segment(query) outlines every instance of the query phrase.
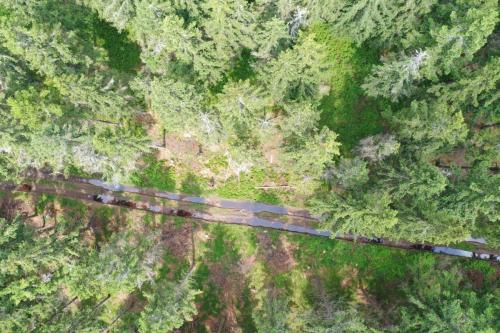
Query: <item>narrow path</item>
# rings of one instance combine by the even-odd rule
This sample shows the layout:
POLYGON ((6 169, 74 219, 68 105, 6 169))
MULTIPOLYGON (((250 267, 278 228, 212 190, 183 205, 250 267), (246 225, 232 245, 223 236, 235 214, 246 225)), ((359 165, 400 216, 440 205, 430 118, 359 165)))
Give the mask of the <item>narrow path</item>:
POLYGON ((476 252, 447 247, 413 243, 402 241, 397 242, 385 239, 336 234, 333 238, 331 232, 259 217, 254 214, 264 211, 269 212, 268 208, 277 214, 278 208, 293 214, 297 213, 304 217, 311 218, 299 210, 292 210, 284 207, 238 201, 215 199, 208 204, 199 201, 197 197, 184 196, 172 193, 141 189, 125 186, 116 186, 90 179, 79 178, 67 180, 61 181, 59 187, 54 184, 35 183, 16 185, 2 184, 0 189, 15 192, 26 192, 51 194, 81 200, 91 201, 103 204, 147 211, 158 214, 191 218, 207 222, 214 222, 272 229, 291 232, 313 236, 325 237, 357 242, 411 250, 417 250, 468 258, 500 262, 500 255, 492 253, 476 252), (150 202, 153 198, 188 204, 190 203, 203 204, 206 208, 181 207, 163 203, 161 204, 150 202), (132 199, 121 196, 120 193, 134 193, 140 196, 140 199, 132 199), (95 190, 89 190, 84 184, 93 186, 95 190), (63 184, 71 184, 70 188, 66 188, 63 184), (217 212, 209 207, 218 207, 217 212), (230 205, 225 205, 224 202, 230 202, 230 205), (107 192, 102 192, 103 188, 107 192))
POLYGON ((314 217, 306 210, 302 210, 297 208, 273 205, 250 201, 238 200, 231 200, 212 197, 208 198, 192 196, 168 192, 143 189, 125 185, 115 185, 95 179, 73 178, 72 180, 79 182, 86 183, 108 190, 118 192, 122 192, 135 193, 184 202, 203 204, 221 208, 243 210, 254 213, 267 212, 282 215, 287 215, 305 218, 308 219, 318 220, 318 217, 314 217))
POLYGON ((274 205, 244 200, 228 199, 213 197, 206 198, 156 190, 139 188, 127 185, 116 184, 108 183, 98 179, 94 179, 77 177, 72 177, 66 178, 61 175, 49 175, 41 173, 34 178, 88 184, 108 191, 117 192, 122 192, 139 194, 152 197, 165 199, 182 202, 200 204, 227 209, 231 209, 242 210, 256 214, 266 212, 281 215, 293 216, 316 221, 319 221, 319 218, 310 214, 307 210, 298 208, 274 205))

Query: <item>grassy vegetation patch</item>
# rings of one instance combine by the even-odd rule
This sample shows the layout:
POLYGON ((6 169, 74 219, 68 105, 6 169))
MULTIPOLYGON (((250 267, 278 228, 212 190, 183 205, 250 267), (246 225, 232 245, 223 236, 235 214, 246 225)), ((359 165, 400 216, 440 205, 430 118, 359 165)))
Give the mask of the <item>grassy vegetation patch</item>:
POLYGON ((49 203, 53 203, 55 199, 55 196, 53 195, 45 194, 41 194, 37 199, 35 206, 35 212, 38 214, 43 214, 45 209, 48 205, 49 203))
POLYGON ((227 228, 229 227, 217 224, 211 228, 211 232, 212 238, 207 242, 207 246, 209 250, 206 254, 209 261, 213 262, 217 262, 223 259, 228 263, 236 261, 239 257, 239 256, 234 245, 234 239, 227 234, 227 228))
POLYGON ((58 197, 58 200, 62 208, 68 208, 68 210, 73 211, 77 211, 79 212, 86 211, 87 207, 86 207, 85 203, 79 200, 63 197, 58 197))
POLYGON ((239 315, 237 318, 238 323, 244 333, 250 333, 257 332, 252 316, 253 308, 252 296, 251 291, 249 287, 244 289, 244 290, 239 300, 238 308, 239 310, 239 315))
POLYGON ((188 172, 183 178, 180 184, 179 190, 182 193, 193 195, 201 195, 205 192, 206 184, 206 180, 202 178, 191 172, 188 172))
POLYGON ((330 84, 330 93, 321 100, 321 125, 326 126, 339 134, 339 138, 343 145, 341 150, 345 153, 352 149, 361 138, 379 133, 382 129, 382 118, 379 112, 380 108, 378 104, 364 96, 361 86, 365 77, 369 74, 372 65, 377 62, 377 55, 373 52, 358 48, 351 39, 334 35, 328 26, 321 24, 315 24, 309 31, 315 35, 317 41, 325 45, 332 78, 330 84))
POLYGON ((257 233, 260 231, 246 227, 234 226, 224 226, 226 229, 228 234, 234 241, 234 246, 238 253, 240 257, 248 258, 256 253, 258 246, 257 233))
POLYGON ((349 291, 348 285, 355 284, 365 285, 371 294, 387 299, 392 292, 396 297, 399 291, 392 286, 397 280, 404 280, 410 264, 421 257, 434 257, 430 254, 412 252, 373 245, 365 245, 322 238, 316 238, 300 235, 291 235, 289 236, 298 246, 296 252, 296 258, 301 267, 319 272, 324 279, 328 288, 332 292, 338 294, 344 294, 349 291))
POLYGON ((237 177, 233 177, 227 180, 224 184, 213 191, 214 194, 220 197, 226 198, 243 199, 247 199, 272 204, 280 204, 281 202, 279 191, 273 190, 265 190, 259 188, 269 176, 264 170, 252 169, 252 171, 248 173, 244 173, 240 175, 239 180, 237 177))
MULTIPOLYGON (((138 187, 149 188, 198 196, 215 196, 223 198, 234 199, 248 200, 278 205, 285 204, 292 206, 302 206, 301 198, 297 198, 294 192, 286 189, 275 188, 267 189, 260 187, 265 183, 269 181, 279 183, 282 177, 269 168, 253 168, 250 172, 240 174, 240 177, 233 176, 226 180, 216 182, 215 187, 211 187, 209 179, 201 176, 183 167, 168 167, 164 161, 158 160, 153 156, 146 156, 143 161, 143 167, 131 175, 129 179, 131 183, 138 187)), ((226 157, 215 157, 208 161, 206 165, 210 170, 216 174, 222 173, 227 167, 226 157)))
POLYGON ((203 291, 202 293, 197 296, 197 303, 201 304, 201 312, 207 315, 218 315, 223 308, 222 304, 220 302, 217 291, 217 287, 213 283, 209 281, 210 271, 209 267, 204 264, 200 264, 194 276, 194 282, 197 288, 203 291))
POLYGON ((155 188, 160 190, 169 191, 175 191, 176 187, 176 182, 175 171, 171 168, 167 167, 163 161, 156 160, 155 158, 150 156, 145 158, 145 166, 130 177, 133 184, 139 187, 150 188, 155 188))

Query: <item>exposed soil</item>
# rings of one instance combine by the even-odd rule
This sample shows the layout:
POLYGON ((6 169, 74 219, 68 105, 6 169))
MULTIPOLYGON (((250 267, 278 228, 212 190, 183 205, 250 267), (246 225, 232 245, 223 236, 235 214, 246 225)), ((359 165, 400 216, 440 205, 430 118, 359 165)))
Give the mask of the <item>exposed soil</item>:
POLYGON ((294 253, 296 246, 288 241, 285 236, 281 235, 278 240, 277 244, 272 244, 272 241, 266 233, 259 233, 257 236, 259 243, 260 254, 263 258, 271 272, 278 274, 292 270, 297 264, 294 258, 294 253))
POLYGON ((282 137, 279 135, 274 135, 276 136, 272 137, 265 141, 262 147, 263 152, 266 159, 271 165, 276 164, 280 161, 279 160, 280 147, 282 144, 282 137))
POLYGON ((35 216, 35 207, 31 199, 27 200, 22 200, 15 198, 15 195, 7 193, 2 197, 0 199, 0 216, 8 220, 12 220, 18 215, 25 218, 35 216))
POLYGON ((358 270, 354 267, 351 266, 347 267, 345 272, 341 275, 345 276, 343 280, 341 281, 340 286, 343 288, 347 288, 351 287, 353 283, 356 279, 358 275, 358 270))
POLYGON ((440 155, 437 159, 442 165, 450 165, 465 166, 469 166, 466 156, 467 152, 465 148, 461 148, 449 153, 440 155))
POLYGON ((376 303, 372 296, 367 293, 365 289, 361 286, 356 287, 355 298, 357 302, 357 303, 365 305, 373 305, 376 303))
POLYGON ((193 138, 184 138, 174 134, 169 134, 165 136, 165 147, 157 149, 157 158, 160 160, 166 160, 170 167, 179 164, 188 164, 191 170, 198 171, 204 168, 203 167, 197 157, 203 153, 200 144, 193 138))
POLYGON ((154 145, 159 146, 163 146, 164 144, 164 133, 162 129, 154 115, 155 114, 149 113, 144 116, 143 117, 142 122, 147 125, 148 125, 148 137, 152 139, 154 145))
POLYGON ((467 280, 471 282, 476 289, 480 289, 482 288, 485 281, 485 277, 483 273, 479 270, 478 270, 472 269, 474 270, 467 270, 465 273, 468 278, 467 280))
POLYGON ((210 327, 212 332, 242 333, 237 319, 239 311, 238 312, 237 306, 240 298, 246 285, 246 281, 245 276, 239 273, 237 269, 229 269, 220 262, 209 264, 210 270, 210 279, 218 288, 220 292, 218 296, 224 308, 217 318, 212 317, 205 323, 210 327))
POLYGON ((191 254, 192 244, 192 240, 191 235, 193 231, 192 224, 187 221, 179 226, 174 225, 171 220, 167 220, 163 225, 161 238, 165 245, 169 254, 170 254, 177 258, 181 259, 185 258, 191 254))
POLYGON ((249 257, 240 259, 239 263, 238 264, 239 268, 239 272, 243 275, 245 275, 249 273, 253 267, 255 263, 257 258, 255 254, 249 257))
POLYGON ((118 295, 117 294, 116 298, 121 304, 121 308, 126 309, 128 313, 129 312, 139 313, 143 310, 145 305, 146 305, 146 301, 143 299, 138 298, 136 295, 132 294, 123 293, 118 295))

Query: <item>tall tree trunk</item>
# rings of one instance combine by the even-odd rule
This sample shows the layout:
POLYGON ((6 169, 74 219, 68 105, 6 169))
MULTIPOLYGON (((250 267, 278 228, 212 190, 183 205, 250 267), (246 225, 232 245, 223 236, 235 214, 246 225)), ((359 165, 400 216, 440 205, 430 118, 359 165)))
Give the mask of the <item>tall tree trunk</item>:
MULTIPOLYGON (((94 307, 91 312, 91 315, 95 313, 104 303, 110 299, 111 295, 112 294, 109 294, 103 299, 95 306, 94 307)), ((75 325, 79 325, 81 318, 79 319, 74 321, 70 326, 67 331, 68 332, 72 332, 77 330, 75 329, 74 331, 75 325)))
POLYGON ((194 233, 194 222, 191 222, 191 242, 191 248, 192 254, 191 252, 192 257, 191 262, 191 268, 193 268, 194 267, 196 262, 195 263, 196 254, 195 250, 194 233))
POLYGON ((482 129, 480 130, 492 127, 496 127, 496 126, 500 125, 500 123, 495 123, 491 124, 485 124, 480 126, 479 129, 482 129))
POLYGON ((56 311, 44 322, 32 329, 29 333, 33 333, 37 330, 44 325, 52 322, 62 311, 75 302, 78 298, 79 297, 75 297, 72 299, 67 303, 62 306, 56 311))
POLYGON ((103 330, 102 333, 108 333, 115 323, 126 313, 135 305, 135 300, 131 302, 131 304, 126 308, 121 310, 119 313, 113 320, 106 329, 103 330))

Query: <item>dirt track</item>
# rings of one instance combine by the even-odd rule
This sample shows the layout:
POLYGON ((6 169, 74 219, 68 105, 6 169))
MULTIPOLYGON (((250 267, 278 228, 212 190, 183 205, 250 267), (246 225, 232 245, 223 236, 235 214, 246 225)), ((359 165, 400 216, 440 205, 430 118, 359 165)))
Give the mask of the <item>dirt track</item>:
MULTIPOLYGON (((192 218, 206 222, 215 222, 265 228, 323 237, 332 237, 332 232, 314 229, 317 219, 304 210, 245 201, 196 197, 147 189, 141 189, 129 186, 108 184, 96 179, 76 178, 64 179, 59 176, 46 177, 43 181, 32 182, 16 185, 2 184, 0 188, 6 191, 40 193, 51 194, 79 200, 91 201, 103 204, 147 211, 157 214, 192 218), (263 218, 262 213, 269 213, 263 218)), ((500 255, 495 253, 475 252, 441 246, 418 244, 402 241, 395 242, 386 239, 337 234, 334 238, 342 240, 373 244, 410 250, 417 250, 468 258, 500 262, 500 255)))

